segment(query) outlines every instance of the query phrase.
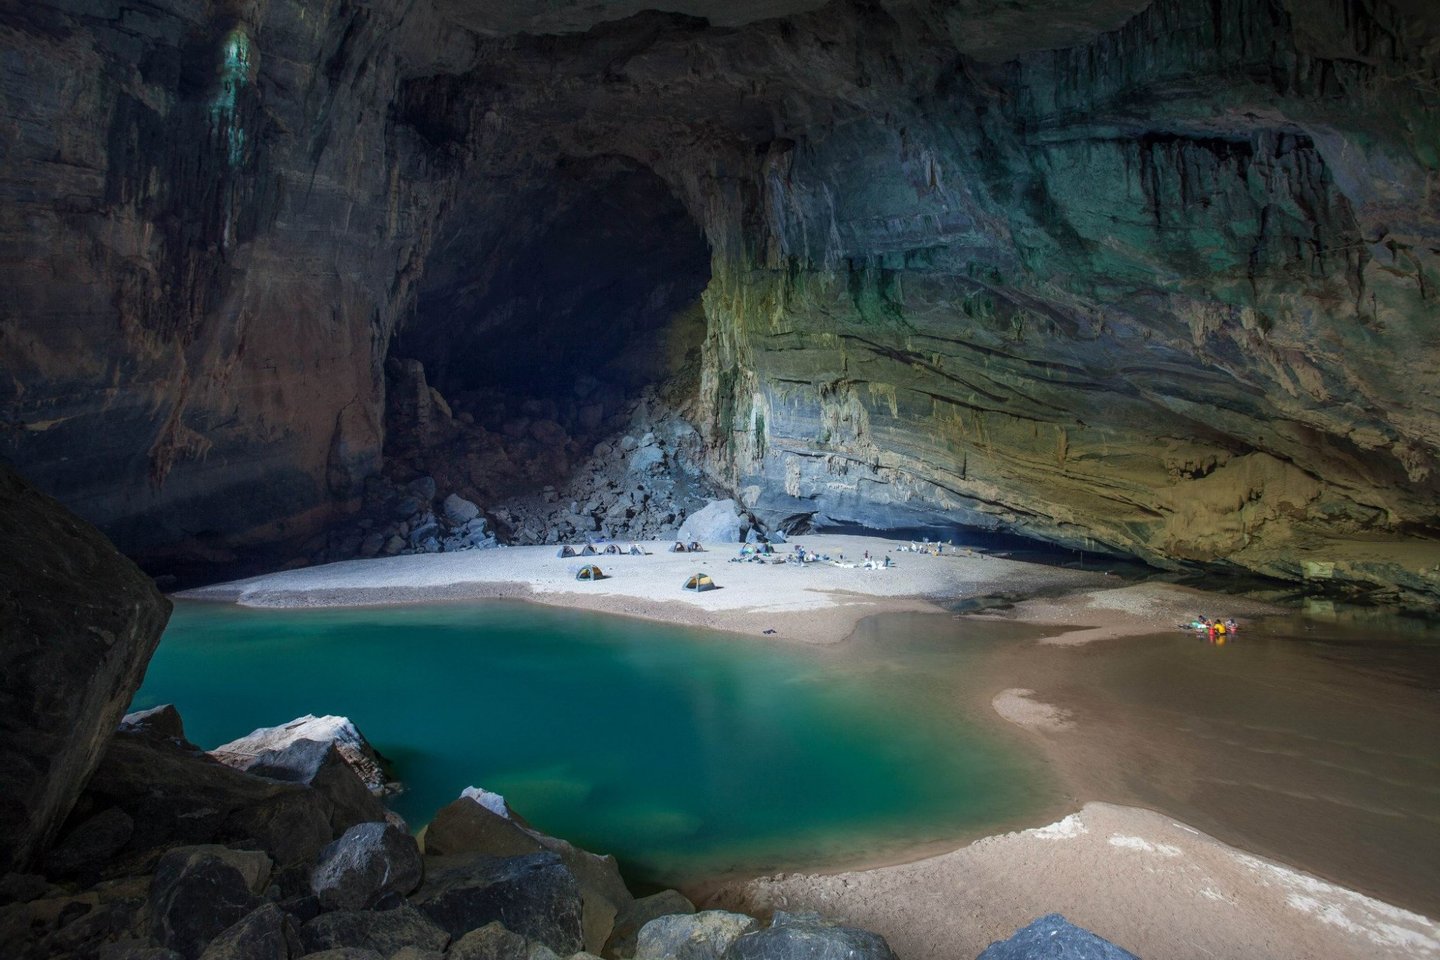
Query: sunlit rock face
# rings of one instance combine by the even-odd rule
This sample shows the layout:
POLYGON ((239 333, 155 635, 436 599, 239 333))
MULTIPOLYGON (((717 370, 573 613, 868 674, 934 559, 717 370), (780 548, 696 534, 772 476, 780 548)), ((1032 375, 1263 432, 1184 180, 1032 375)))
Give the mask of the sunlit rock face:
MULTIPOLYGON (((768 522, 977 523, 1167 564, 1216 563, 1291 577, 1324 576, 1436 594, 1437 290, 1440 219, 1435 16, 1425 4, 1258 0, 1095 2, 739 5, 710 25, 698 6, 616 20, 628 7, 547 5, 545 16, 496 3, 376 3, 344 13, 278 0, 220 18, 197 2, 83 20, 40 3, 2 19, 7 56, 26 66, 0 79, 17 122, 7 127, 3 267, 12 295, 0 323, 5 454, 136 552, 282 542, 341 515, 380 460, 385 360, 395 334, 462 368, 520 310, 583 337, 594 297, 515 287, 553 224, 578 237, 607 215, 583 188, 611 183, 637 207, 622 218, 662 234, 644 268, 702 238, 709 260, 698 412, 710 475, 768 522)), ((670 330, 630 290, 616 315, 670 330)), ((584 270, 536 272, 584 288, 584 270)))

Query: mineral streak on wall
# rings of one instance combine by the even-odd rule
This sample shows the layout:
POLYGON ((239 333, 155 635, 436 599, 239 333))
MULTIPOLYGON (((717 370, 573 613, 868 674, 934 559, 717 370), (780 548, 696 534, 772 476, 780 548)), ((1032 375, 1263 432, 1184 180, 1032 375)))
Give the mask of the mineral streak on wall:
MULTIPOLYGON (((519 219, 514 203, 569 203, 556 178, 580 165, 653 171, 703 229, 712 257, 700 402, 709 471, 770 522, 805 516, 876 523, 975 522, 1168 564, 1217 562, 1294 578, 1318 571, 1420 597, 1438 594, 1436 437, 1440 437, 1435 292, 1440 280, 1440 80, 1435 12, 1416 0, 1159 0, 1152 4, 1050 0, 996 13, 923 0, 754 11, 787 16, 747 23, 648 13, 615 22, 529 22, 519 10, 436 0, 317 7, 288 0, 250 7, 172 1, 135 11, 95 2, 87 16, 43 1, 0 17, 4 55, 3 271, 10 294, 0 314, 0 412, 6 456, 136 552, 282 542, 334 519, 379 458, 386 345, 413 317, 414 291, 430 268, 483 290, 480 268, 466 278, 463 246, 435 241, 469 229, 481 264, 534 223, 565 223, 565 211, 519 219)), ((583 303, 555 317, 583 331, 583 303)))

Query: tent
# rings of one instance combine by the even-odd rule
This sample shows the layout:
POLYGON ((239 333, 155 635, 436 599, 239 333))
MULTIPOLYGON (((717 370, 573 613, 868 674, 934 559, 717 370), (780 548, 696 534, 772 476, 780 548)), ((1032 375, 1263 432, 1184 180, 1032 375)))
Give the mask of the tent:
POLYGON ((638 544, 633 544, 629 547, 628 554, 634 556, 645 556, 646 554, 638 544))
POLYGON ((670 547, 670 552, 688 552, 688 549, 683 542, 677 541, 670 547))
POLYGON ((588 543, 579 551, 578 555, 583 556, 594 556, 599 554, 593 544, 588 543))
POLYGON ((604 547, 601 553, 608 555, 620 555, 624 552, 618 544, 610 543, 604 547))
POLYGON ((556 553, 557 558, 564 558, 576 556, 576 552, 572 546, 565 544, 556 553))
POLYGON ((716 585, 708 574, 697 572, 687 579, 684 585, 683 589, 699 592, 709 590, 716 589, 716 585))
POLYGON ((596 565, 590 564, 586 564, 576 573, 576 581, 595 581, 604 579, 603 571, 596 565))
POLYGON ((686 549, 690 552, 703 552, 703 548, 699 541, 692 540, 688 544, 686 549))

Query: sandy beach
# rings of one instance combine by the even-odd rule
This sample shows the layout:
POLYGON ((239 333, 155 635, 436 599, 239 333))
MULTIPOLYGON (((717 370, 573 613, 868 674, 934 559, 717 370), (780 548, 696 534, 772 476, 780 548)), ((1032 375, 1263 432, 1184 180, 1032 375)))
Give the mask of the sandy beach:
POLYGON ((819 535, 797 538, 796 542, 834 561, 808 564, 731 563, 739 548, 733 544, 705 544, 701 553, 670 553, 671 542, 641 543, 647 555, 558 558, 555 546, 520 547, 351 561, 283 572, 186 591, 179 597, 273 607, 344 606, 500 597, 515 598, 707 628, 813 643, 834 643, 844 639, 861 619, 886 611, 939 610, 938 602, 998 592, 1022 596, 1043 589, 1078 589, 1106 584, 1106 575, 1013 561, 977 552, 945 552, 940 557, 899 551, 909 542, 850 536, 819 535), (688 577, 696 571, 710 574, 719 589, 696 593, 681 588, 688 577), (586 562, 602 568, 604 580, 578 583, 574 575, 586 562), (873 557, 890 556, 894 565, 887 569, 863 569, 866 551, 873 557))
MULTIPOLYGON (((995 836, 913 862, 831 874, 795 874, 730 881, 706 891, 709 902, 762 913, 774 909, 818 911, 881 932, 903 960, 943 960, 971 956, 1038 916, 1055 911, 1149 960, 1257 956, 1281 959, 1440 958, 1440 926, 1426 918, 1222 842, 1165 814, 1077 789, 1071 814, 1050 825, 995 836)), ((643 544, 649 555, 557 559, 554 547, 530 547, 356 561, 279 573, 185 592, 186 598, 275 607, 361 605, 492 597, 509 597, 809 643, 839 643, 865 617, 889 611, 939 611, 961 599, 998 595, 1024 599, 1002 612, 966 615, 1012 619, 1052 627, 1024 656, 1060 656, 1085 644, 1168 631, 1199 613, 1246 618, 1276 612, 1265 604, 1158 583, 1127 583, 1103 574, 1029 564, 969 551, 935 557, 900 551, 903 541, 824 535, 796 538, 807 548, 845 561, 804 566, 730 563, 735 545, 709 544, 703 554, 669 554, 668 543, 643 544), (721 589, 694 595, 680 587, 696 570, 711 575, 721 589), (596 583, 576 583, 573 573, 586 561, 599 564, 608 577, 596 583), (861 569, 865 552, 894 561, 888 570, 861 569)), ((1071 750, 1060 738, 1084 738, 1086 718, 1049 702, 1025 685, 992 690, 992 716, 1048 750, 1071 750)))

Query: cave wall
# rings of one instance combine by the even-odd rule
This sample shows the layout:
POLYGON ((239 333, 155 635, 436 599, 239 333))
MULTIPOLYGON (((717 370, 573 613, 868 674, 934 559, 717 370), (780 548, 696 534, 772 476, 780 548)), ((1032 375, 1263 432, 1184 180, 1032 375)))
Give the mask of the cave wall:
POLYGON ((137 551, 212 530, 225 542, 271 542, 344 509, 380 450, 381 367, 391 332, 410 312, 436 236, 506 234, 517 199, 543 189, 559 166, 617 158, 662 178, 705 232, 712 256, 699 409, 711 475, 771 522, 795 516, 874 523, 977 523, 1170 564, 1218 562, 1285 576, 1326 575, 1435 595, 1437 405, 1434 291, 1439 280, 1436 19, 1425 5, 1313 0, 1214 0, 1208 4, 852 2, 731 27, 655 12, 559 35, 485 35, 451 3, 303 5, 277 0, 247 9, 194 3, 80 16, 45 2, 4 18, 8 112, 3 269, 13 293, 0 316, 6 456, 137 551), (254 45, 243 71, 226 73, 223 43, 238 23, 254 45), (1060 29, 1068 46, 1036 49, 1060 29))
MULTIPOLYGON (((427 151, 405 149, 413 134, 391 114, 397 82, 399 5, 174 2, 30 4, 0 13, 5 69, 0 75, 4 163, 0 170, 0 270, 6 290, 0 320, 0 451, 38 484, 95 523, 132 555, 227 558, 236 547, 268 544, 306 533, 345 508, 379 460, 382 350, 417 273, 446 177, 427 163, 427 151)), ((444 56, 443 32, 417 17, 405 25, 405 37, 431 35, 431 50, 444 56)))
MULTIPOLYGON (((1434 594, 1435 581, 1436 531, 1436 347, 1435 64, 1415 55, 1400 17, 1376 22, 1349 4, 1306 4, 1294 14, 1276 3, 1239 0, 1205 5, 1157 2, 1122 28, 1075 49, 1030 54, 996 68, 970 63, 935 89, 829 131, 807 124, 797 145, 771 146, 755 204, 767 217, 758 239, 711 290, 713 433, 727 448, 721 464, 751 504, 776 517, 815 509, 834 518, 893 523, 901 510, 1020 529, 1077 547, 1121 550, 1161 565, 1218 561, 1281 576, 1333 576, 1434 594), (1316 21, 1337 27, 1320 40, 1302 31, 1316 21)), ((856 51, 882 48, 883 28, 873 24, 856 51)), ((912 42, 899 22, 889 31, 897 47, 912 42)))

